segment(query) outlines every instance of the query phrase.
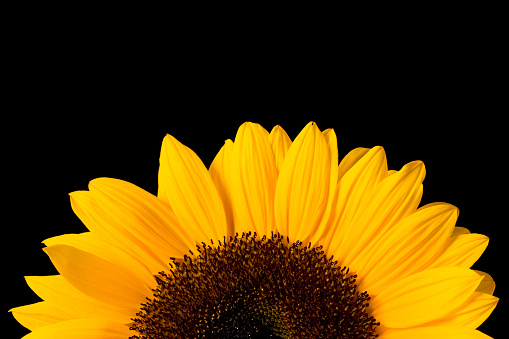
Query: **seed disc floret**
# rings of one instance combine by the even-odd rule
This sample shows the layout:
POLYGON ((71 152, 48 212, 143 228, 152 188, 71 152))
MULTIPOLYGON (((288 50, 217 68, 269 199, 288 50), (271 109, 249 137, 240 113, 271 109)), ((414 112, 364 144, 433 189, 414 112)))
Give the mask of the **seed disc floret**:
POLYGON ((249 232, 226 239, 215 246, 212 241, 210 245, 203 243, 197 246, 197 255, 190 251, 191 256, 185 255, 183 260, 172 259, 169 273, 161 272, 156 277, 157 284, 153 297, 143 304, 131 328, 139 333, 130 339, 199 338, 362 338, 368 339, 377 337, 375 329, 380 324, 366 312, 370 298, 367 292, 357 292, 356 275, 349 274, 348 268, 338 266, 338 262, 325 256, 322 246, 314 247, 304 245, 299 241, 292 243, 277 233, 259 238, 256 233, 249 232))

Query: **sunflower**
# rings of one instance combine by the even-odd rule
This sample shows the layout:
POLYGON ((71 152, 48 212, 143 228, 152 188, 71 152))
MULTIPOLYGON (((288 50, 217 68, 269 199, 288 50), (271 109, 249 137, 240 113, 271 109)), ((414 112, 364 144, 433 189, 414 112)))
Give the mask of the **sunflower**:
POLYGON ((101 178, 90 181, 89 190, 70 193, 71 207, 88 229, 86 233, 62 235, 45 240, 45 250, 60 275, 26 277, 27 284, 44 301, 11 309, 15 318, 31 331, 25 339, 48 338, 377 338, 490 338, 476 329, 491 313, 499 300, 493 296, 495 284, 489 274, 469 269, 487 247, 488 237, 455 226, 459 209, 447 203, 433 203, 419 207, 425 170, 422 161, 409 162, 398 171, 388 170, 383 147, 353 149, 339 163, 336 134, 332 128, 322 131, 311 121, 292 142, 281 126, 274 127, 270 133, 258 124, 246 122, 239 128, 234 141, 227 140, 207 170, 197 155, 169 134, 164 138, 160 157, 159 184, 157 196, 121 179, 101 178))

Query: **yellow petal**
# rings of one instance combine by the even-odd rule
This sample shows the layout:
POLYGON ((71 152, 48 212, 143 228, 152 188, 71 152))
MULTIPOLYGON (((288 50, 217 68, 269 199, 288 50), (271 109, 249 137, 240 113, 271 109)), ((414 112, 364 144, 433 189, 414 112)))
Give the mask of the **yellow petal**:
POLYGON ((456 267, 446 267, 427 270, 404 278, 396 282, 383 291, 373 299, 370 307, 373 311, 372 315, 385 326, 393 328, 405 328, 415 326, 439 319, 456 309, 468 300, 482 279, 479 275, 468 269, 456 267))
POLYGON ((455 206, 444 203, 433 203, 419 208, 416 212, 399 222, 392 231, 383 235, 379 241, 366 248, 360 250, 358 255, 349 264, 351 269, 355 270, 362 278, 359 286, 360 290, 368 290, 370 294, 377 295, 383 288, 404 277, 421 271, 428 267, 434 259, 435 260, 451 233, 458 217, 458 210, 455 206))
POLYGON ((461 227, 455 227, 451 236, 454 236, 462 234, 469 234, 470 232, 467 228, 461 227))
POLYGON ((227 237, 235 235, 234 227, 233 212, 233 203, 232 201, 229 187, 231 160, 233 148, 233 142, 229 139, 228 139, 218 153, 212 162, 209 171, 210 174, 218 192, 222 200, 227 222, 227 237))
POLYGON ((495 283, 493 278, 487 273, 481 271, 475 270, 474 270, 476 273, 483 277, 483 279, 476 290, 477 292, 481 292, 493 295, 495 288, 495 283))
POLYGON ((25 277, 27 283, 32 290, 42 299, 52 305, 56 308, 76 318, 84 318, 99 317, 112 320, 126 324, 132 322, 132 309, 128 308, 120 307, 108 304, 86 295, 75 288, 60 275, 54 275, 52 276, 31 276, 25 277))
POLYGON ((233 146, 230 173, 230 191, 233 204, 233 211, 235 230, 240 233, 246 231, 256 232, 260 235, 270 234, 274 229, 274 194, 278 175, 273 153, 268 140, 268 132, 257 124, 245 122, 238 130, 233 146))
POLYGON ((469 328, 454 326, 439 326, 437 327, 424 327, 401 330, 390 330, 382 334, 378 339, 427 339, 431 338, 436 339, 490 339, 491 337, 486 335, 481 332, 469 328))
POLYGON ((270 144, 272 148, 275 160, 276 166, 279 173, 283 162, 287 152, 291 145, 291 140, 284 129, 281 126, 277 125, 272 129, 268 138, 270 144))
POLYGON ((131 276, 137 279, 149 288, 154 288, 156 284, 153 274, 149 271, 147 267, 137 259, 120 248, 105 240, 94 235, 89 232, 79 234, 67 234, 54 237, 47 239, 43 242, 46 246, 59 245, 68 245, 93 254, 101 258, 111 262, 125 270, 131 276))
POLYGON ((182 256, 188 249, 196 244, 183 226, 179 223, 168 205, 153 195, 133 184, 122 180, 106 178, 100 178, 90 181, 89 189, 97 204, 96 210, 97 218, 103 218, 107 225, 117 231, 121 231, 123 235, 136 242, 142 247, 148 247, 157 253, 157 257, 167 264, 170 256, 182 256))
POLYGON ((363 158, 370 149, 366 148, 363 148, 359 147, 352 150, 342 159, 338 167, 338 181, 362 158, 363 158))
POLYGON ((399 172, 385 178, 375 189, 372 195, 367 198, 368 202, 352 221, 353 227, 349 228, 350 232, 345 235, 350 245, 343 250, 347 252, 346 262, 350 262, 354 258, 359 255, 359 252, 377 243, 382 236, 387 232, 394 231, 394 225, 407 216, 414 212, 419 204, 422 194, 422 184, 425 174, 424 164, 420 160, 406 164, 399 172))
POLYGON ((209 173, 200 158, 190 149, 182 144, 171 135, 167 135, 163 141, 160 158, 158 198, 170 204, 181 225, 193 233, 194 237, 197 242, 222 239, 227 233, 226 219, 221 199, 209 173))
POLYGON ((485 235, 477 234, 461 234, 450 238, 449 238, 444 251, 430 267, 453 266, 458 266, 468 268, 472 266, 480 257, 488 245, 489 239, 485 235))
POLYGON ((113 243, 141 261, 153 272, 158 272, 167 268, 171 257, 182 257, 195 243, 179 224, 169 205, 151 194, 132 184, 121 180, 105 178, 99 178, 90 182, 89 186, 90 192, 80 191, 71 193, 71 204, 74 211, 92 233, 113 243))
POLYGON ((488 318, 495 308, 498 302, 499 298, 493 296, 489 294, 478 292, 474 292, 464 304, 450 316, 450 321, 456 325, 468 327, 475 329, 477 328, 488 318))
POLYGON ((64 278, 76 288, 82 292, 92 297, 107 303, 118 306, 132 309, 134 315, 143 301, 152 294, 151 290, 116 265, 97 256, 67 245, 54 245, 42 249, 47 253, 55 267, 64 278))
POLYGON ((329 234, 326 234, 324 241, 326 249, 342 262, 348 252, 345 249, 352 246, 349 240, 345 238, 346 234, 350 234, 357 225, 352 224, 352 219, 359 213, 365 213, 362 206, 368 204, 368 198, 372 193, 374 189, 387 175, 387 165, 385 153, 382 147, 377 146, 366 152, 365 149, 357 149, 349 153, 342 161, 338 168, 338 175, 339 181, 337 185, 337 200, 334 217, 332 221, 329 234))
POLYGON ((337 138, 334 130, 330 128, 323 131, 322 133, 329 147, 330 160, 330 174, 329 191, 327 204, 323 214, 322 221, 316 230, 309 236, 309 241, 314 244, 322 244, 324 237, 331 233, 330 227, 333 223, 337 212, 336 206, 339 192, 337 191, 338 171, 338 155, 337 138))
POLYGON ((92 339, 126 339, 135 334, 129 330, 128 327, 119 323, 109 320, 94 318, 89 319, 77 319, 65 321, 46 326, 26 335, 21 339, 92 339))
POLYGON ((46 326, 55 323, 72 319, 74 319, 74 317, 60 310, 47 302, 38 302, 33 304, 17 307, 9 310, 20 324, 32 331, 36 330, 38 328, 46 326))
POLYGON ((315 232, 322 221, 323 216, 328 200, 330 178, 331 160, 329 146, 316 124, 311 122, 301 131, 292 144, 287 153, 279 174, 275 195, 275 210, 277 229, 281 234, 289 236, 291 242, 298 240, 306 243, 310 236, 315 232))

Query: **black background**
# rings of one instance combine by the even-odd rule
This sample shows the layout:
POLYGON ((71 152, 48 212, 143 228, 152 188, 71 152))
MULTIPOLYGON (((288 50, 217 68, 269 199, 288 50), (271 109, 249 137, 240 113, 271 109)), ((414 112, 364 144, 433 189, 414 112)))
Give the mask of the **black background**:
MULTIPOLYGON (((459 225, 490 237, 489 247, 474 268, 489 272, 497 283, 496 296, 501 297, 500 304, 480 330, 497 338, 506 303, 504 296, 505 240, 507 189, 507 140, 504 116, 508 105, 501 106, 501 96, 498 43, 472 26, 446 27, 442 32, 425 29, 362 32, 362 40, 344 32, 338 37, 286 33, 265 42, 256 40, 256 30, 229 38, 203 30, 186 40, 179 33, 172 33, 163 40, 119 26, 99 32, 75 27, 69 32, 49 23, 43 33, 33 28, 24 33, 25 40, 12 53, 12 77, 7 91, 9 120, 3 122, 2 144, 4 175, 4 269, 7 286, 6 309, 39 301, 25 284, 23 276, 57 274, 41 248, 43 239, 61 234, 84 232, 85 228, 70 208, 68 192, 85 190, 89 181, 102 176, 127 180, 155 194, 157 190, 158 155, 163 137, 167 132, 194 150, 208 167, 226 138, 233 139, 239 125, 245 121, 258 122, 269 130, 276 124, 282 125, 293 139, 308 121, 315 121, 321 129, 332 127, 337 132, 340 158, 353 148, 380 145, 385 148, 390 169, 398 169, 408 161, 423 160, 427 169, 422 204, 437 201, 450 202, 460 208, 459 225)), ((27 332, 8 314, 8 328, 17 339, 27 332)))

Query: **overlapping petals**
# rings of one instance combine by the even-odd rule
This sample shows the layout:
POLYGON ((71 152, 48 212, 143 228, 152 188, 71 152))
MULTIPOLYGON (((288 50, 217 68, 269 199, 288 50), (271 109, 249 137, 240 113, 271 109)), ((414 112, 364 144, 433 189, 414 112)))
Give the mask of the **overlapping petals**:
POLYGON ((44 301, 11 310, 20 323, 33 331, 26 339, 53 338, 127 338, 130 334, 127 326, 155 285, 154 275, 167 268, 171 258, 181 258, 198 243, 215 240, 250 231, 264 236, 276 231, 293 241, 299 240, 306 244, 322 245, 327 257, 332 256, 358 276, 359 288, 374 297, 368 310, 381 323, 380 334, 382 339, 416 338, 490 338, 475 329, 492 313, 498 301, 493 295, 495 284, 489 274, 469 269, 486 249, 488 238, 456 226, 459 210, 448 203, 434 203, 419 207, 425 174, 424 164, 419 161, 410 162, 397 171, 389 171, 384 149, 380 147, 353 149, 339 163, 336 133, 331 129, 322 131, 311 121, 292 141, 282 127, 276 125, 270 133, 258 124, 247 122, 240 127, 233 141, 227 139, 208 170, 196 154, 169 134, 164 138, 160 157, 159 188, 155 196, 134 185, 121 180, 102 178, 91 181, 88 191, 71 192, 71 207, 88 229, 85 233, 59 236, 45 240, 45 250, 61 275, 42 277, 26 277, 27 283, 44 301))

